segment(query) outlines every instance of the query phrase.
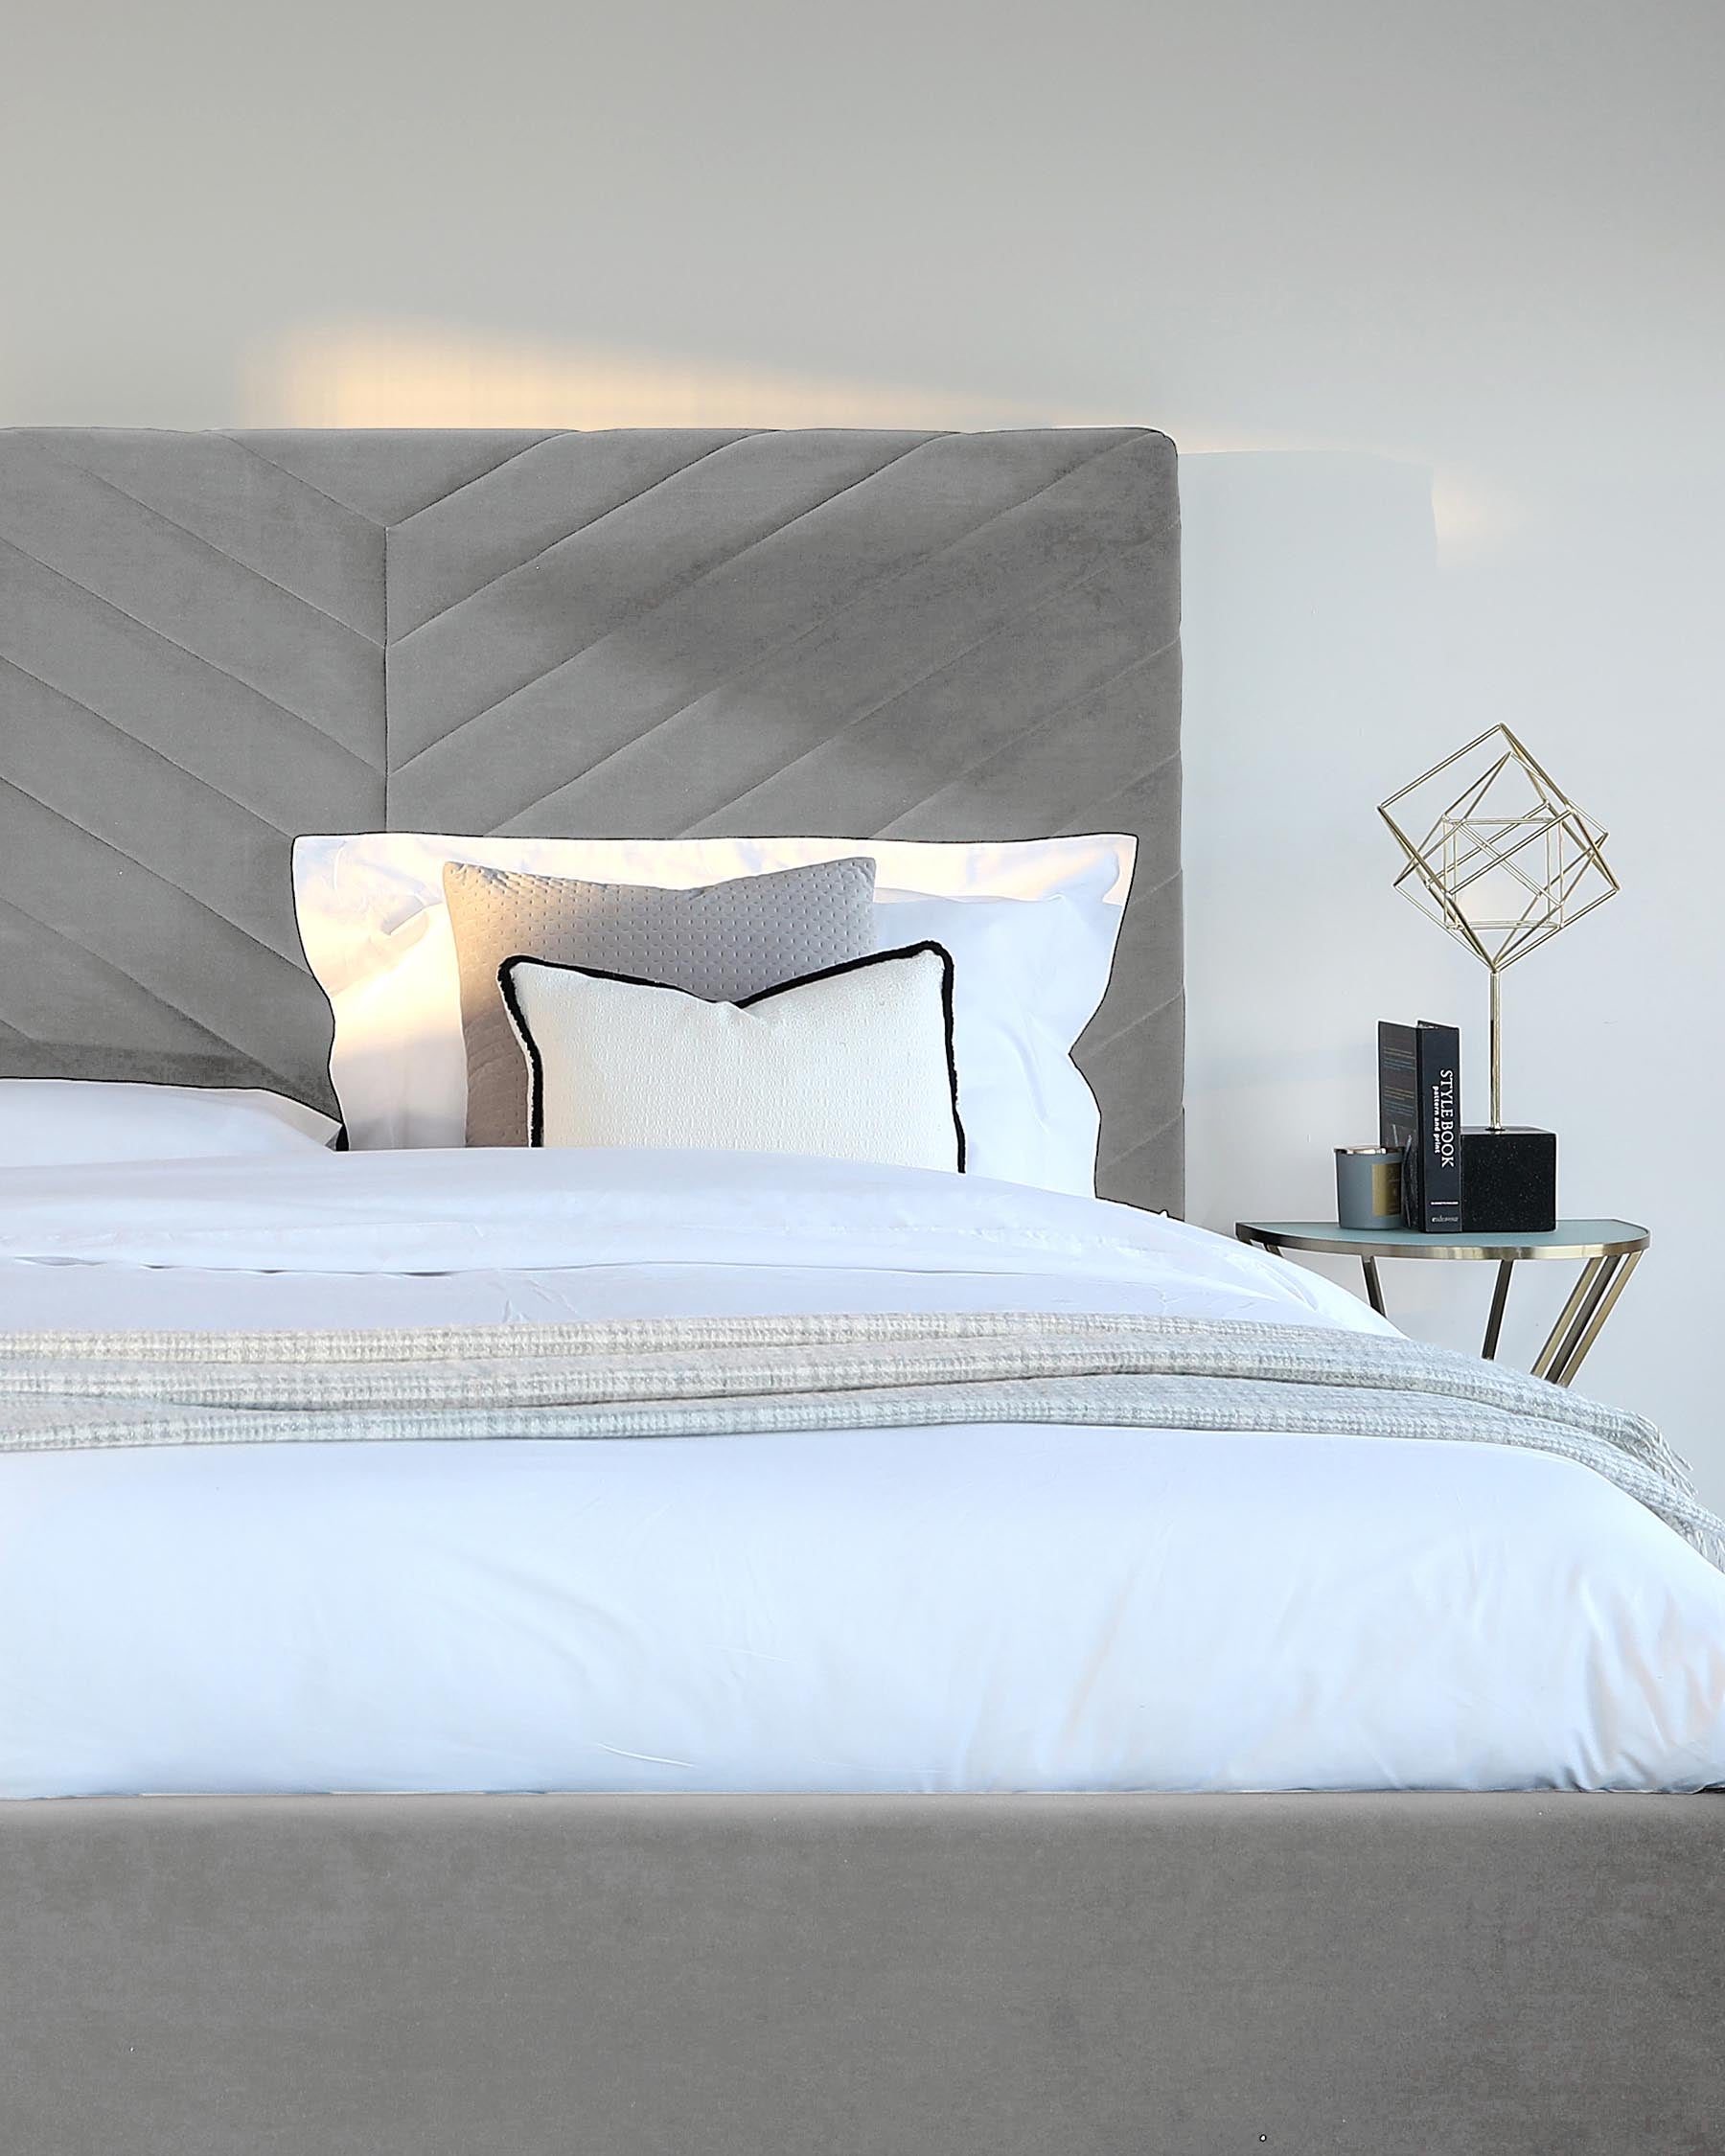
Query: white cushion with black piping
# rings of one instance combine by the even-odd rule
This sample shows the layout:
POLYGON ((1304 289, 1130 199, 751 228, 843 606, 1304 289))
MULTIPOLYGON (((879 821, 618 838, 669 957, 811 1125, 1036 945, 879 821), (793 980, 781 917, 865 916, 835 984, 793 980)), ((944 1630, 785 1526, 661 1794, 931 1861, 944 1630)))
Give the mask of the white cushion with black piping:
POLYGON ((519 955, 506 960, 498 972, 503 997, 529 1065, 531 1143, 552 1147, 707 1148, 862 1159, 910 1167, 961 1171, 965 1155, 953 1046, 953 963, 944 948, 927 941, 801 976, 737 1003, 709 1002, 674 988, 519 955))

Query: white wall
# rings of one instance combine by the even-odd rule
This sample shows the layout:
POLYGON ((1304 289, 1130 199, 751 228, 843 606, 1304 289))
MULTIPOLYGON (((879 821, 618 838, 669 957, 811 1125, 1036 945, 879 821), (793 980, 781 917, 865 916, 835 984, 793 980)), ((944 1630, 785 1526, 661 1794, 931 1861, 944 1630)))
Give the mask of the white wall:
MULTIPOLYGON (((1508 1107, 1562 1133, 1565 1204, 1646 1219, 1658 1240, 1590 1366, 1590 1383, 1662 1417, 1725 1503, 1725 1439, 1712 1369, 1724 1289, 1714 1137, 1721 1070, 1719 594, 1725 584, 1723 11, 1714 0, 1467 0, 1442 11, 1368 0, 1070 1, 1056 11, 978 0, 888 0, 841 11, 801 0, 631 5, 303 0, 293 11, 67 0, 10 15, 0 89, 0 420, 129 424, 729 420, 1150 421, 1197 452, 1189 468, 1193 1199, 1201 1218, 1322 1208, 1332 1143, 1370 1132, 1370 1023, 1389 1010, 1482 1019, 1483 981, 1388 885, 1392 862, 1370 811, 1384 791, 1496 719, 1509 719, 1612 834, 1625 896, 1508 976, 1508 1107)), ((1486 1285, 1400 1270, 1391 1287, 1412 1322, 1447 1330, 1486 1285)), ((1552 1284, 1532 1286, 1509 1344, 1525 1351, 1552 1284)))

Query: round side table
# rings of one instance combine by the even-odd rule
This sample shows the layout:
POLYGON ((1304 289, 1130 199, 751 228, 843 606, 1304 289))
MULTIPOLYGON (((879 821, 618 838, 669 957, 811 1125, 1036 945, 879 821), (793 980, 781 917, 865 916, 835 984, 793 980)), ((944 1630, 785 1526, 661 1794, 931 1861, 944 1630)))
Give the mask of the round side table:
POLYGON ((1355 1229, 1317 1221, 1243 1221, 1236 1224, 1236 1238, 1278 1253, 1293 1251, 1359 1258, 1371 1308, 1387 1316, 1376 1261, 1383 1259, 1495 1261, 1499 1270, 1482 1350, 1483 1358, 1495 1359, 1515 1263, 1550 1259, 1580 1261, 1582 1273, 1534 1364, 1532 1374, 1568 1387, 1608 1319, 1651 1238, 1644 1227, 1616 1219, 1561 1219, 1550 1232, 1429 1234, 1403 1227, 1355 1229))

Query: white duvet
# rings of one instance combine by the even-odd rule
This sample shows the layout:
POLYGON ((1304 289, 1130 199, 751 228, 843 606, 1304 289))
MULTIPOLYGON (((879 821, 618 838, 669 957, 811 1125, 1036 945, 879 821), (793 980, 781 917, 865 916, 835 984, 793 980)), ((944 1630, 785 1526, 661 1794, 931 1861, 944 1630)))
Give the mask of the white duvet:
MULTIPOLYGON (((1659 1521, 1581 1466, 1490 1446, 1099 1429, 983 1426, 752 1437, 0 1455, 0 1795, 145 1791, 1208 1789, 1558 1786, 1693 1789, 1725 1779, 1725 1579, 1659 1521)), ((1141 1311, 1389 1330, 1351 1296, 1308 1273, 1176 1222, 967 1178, 721 1155, 423 1152, 0 1173, 0 1325, 317 1326, 768 1311, 1036 1308, 1141 1311)))

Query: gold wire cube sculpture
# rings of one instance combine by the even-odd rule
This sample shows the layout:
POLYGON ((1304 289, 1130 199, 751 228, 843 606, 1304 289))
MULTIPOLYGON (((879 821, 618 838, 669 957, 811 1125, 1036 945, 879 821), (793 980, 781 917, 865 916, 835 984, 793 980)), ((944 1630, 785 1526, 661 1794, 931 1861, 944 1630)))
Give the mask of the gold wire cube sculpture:
POLYGON ((1507 728, 1496 725, 1379 804, 1379 812, 1407 857, 1394 887, 1476 954, 1491 973, 1492 1124, 1500 1123, 1499 975, 1510 965, 1618 893, 1620 887, 1602 854, 1606 831, 1569 798, 1507 728))
POLYGON ((1617 893, 1620 887, 1600 850, 1607 832, 1568 798, 1507 728, 1490 729, 1380 804, 1380 813, 1408 858, 1394 886, 1498 973, 1617 893), (1483 750, 1460 791, 1450 795, 1458 768, 1483 750))

